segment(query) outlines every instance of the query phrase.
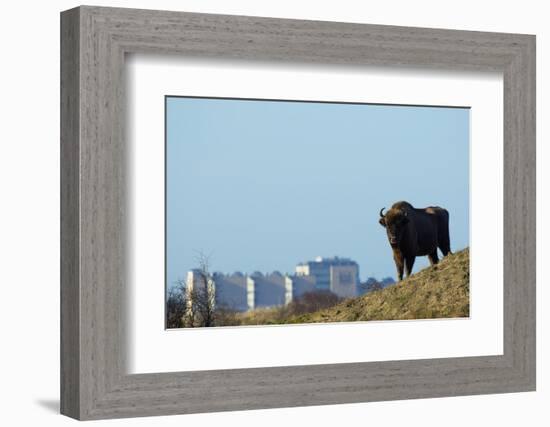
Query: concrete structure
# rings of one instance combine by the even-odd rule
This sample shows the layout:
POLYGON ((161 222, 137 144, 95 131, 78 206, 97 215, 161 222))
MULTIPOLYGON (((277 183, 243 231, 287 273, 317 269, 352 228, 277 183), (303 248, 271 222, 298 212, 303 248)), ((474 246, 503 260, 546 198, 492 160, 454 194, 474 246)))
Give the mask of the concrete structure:
MULTIPOLYGON (((208 280, 208 286, 211 292, 215 293, 215 305, 237 311, 245 311, 254 309, 271 307, 288 304, 305 293, 315 291, 315 276, 284 275, 277 271, 269 274, 258 272, 248 275, 238 272, 231 274, 214 273, 208 280)), ((188 293, 188 304, 192 303, 191 295, 193 290, 206 286, 201 270, 195 269, 188 272, 186 281, 188 293)))
POLYGON ((286 291, 286 283, 285 276, 278 272, 274 272, 270 274, 265 275, 259 272, 254 272, 248 279, 248 308, 251 309, 284 305, 286 301, 285 297, 286 291))
POLYGON ((316 284, 315 290, 324 290, 333 292, 339 296, 344 298, 356 296, 358 294, 359 278, 359 267, 357 263, 351 259, 338 257, 328 258, 317 257, 314 261, 309 261, 296 266, 296 275, 301 277, 314 276, 316 284))
MULTIPOLYGON (((237 311, 243 311, 278 306, 288 304, 305 293, 315 291, 330 291, 343 298, 352 297, 358 295, 359 278, 359 268, 356 262, 349 259, 335 257, 333 258, 317 258, 313 261, 296 265, 296 274, 292 275, 275 272, 266 274, 255 272, 249 275, 238 272, 230 274, 215 273, 209 277, 207 285, 211 292, 215 292, 215 305, 237 311)), ((199 286, 205 287, 205 281, 200 270, 190 270, 187 275, 187 287, 189 294, 199 286)), ((188 298, 189 304, 192 298, 188 298)))
POLYGON ((216 301, 218 305, 236 311, 245 311, 248 309, 247 294, 247 276, 240 272, 236 272, 230 275, 218 273, 213 273, 213 279, 216 289, 216 301))
POLYGON ((215 307, 216 303, 216 287, 215 283, 212 278, 213 277, 207 276, 205 277, 200 269, 195 269, 188 271, 186 279, 187 300, 188 308, 190 308, 193 303, 193 295, 192 297, 194 291, 200 292, 203 297, 210 298, 210 296, 213 296, 212 301, 212 307, 215 307))
POLYGON ((316 282, 315 281, 315 277, 302 275, 304 276, 293 275, 291 276, 287 275, 285 278, 285 304, 288 304, 305 293, 314 291, 316 282))

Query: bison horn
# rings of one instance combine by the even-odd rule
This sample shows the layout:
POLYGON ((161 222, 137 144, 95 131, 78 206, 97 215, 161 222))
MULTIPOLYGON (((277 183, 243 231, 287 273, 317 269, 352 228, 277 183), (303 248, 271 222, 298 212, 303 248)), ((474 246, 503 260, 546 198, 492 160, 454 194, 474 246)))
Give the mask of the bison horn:
POLYGON ((383 212, 385 208, 384 206, 380 211, 380 217, 383 218, 384 218, 384 216, 383 212))

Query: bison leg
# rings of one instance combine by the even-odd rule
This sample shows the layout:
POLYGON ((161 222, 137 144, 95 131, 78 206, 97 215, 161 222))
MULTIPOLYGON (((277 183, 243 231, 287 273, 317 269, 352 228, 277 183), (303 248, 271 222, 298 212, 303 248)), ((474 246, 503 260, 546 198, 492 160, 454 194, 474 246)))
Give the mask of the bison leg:
POLYGON ((411 275, 413 267, 415 261, 415 257, 413 256, 409 257, 408 256, 405 260, 405 264, 406 276, 408 277, 411 275))
POLYGON ((449 216, 447 211, 443 209, 443 212, 439 215, 438 220, 438 245, 440 249, 443 254, 443 256, 447 256, 451 252, 450 245, 449 222, 449 216))
POLYGON ((438 263, 439 261, 437 250, 436 248, 434 251, 434 252, 428 255, 429 260, 432 266, 438 263))
POLYGON ((447 234, 446 238, 440 238, 439 245, 438 245, 443 255, 443 256, 447 256, 451 252, 450 248, 450 244, 448 234, 447 234))
POLYGON ((399 253, 395 253, 394 251, 394 259, 397 271, 398 279, 399 282, 403 279, 404 263, 403 256, 399 253))

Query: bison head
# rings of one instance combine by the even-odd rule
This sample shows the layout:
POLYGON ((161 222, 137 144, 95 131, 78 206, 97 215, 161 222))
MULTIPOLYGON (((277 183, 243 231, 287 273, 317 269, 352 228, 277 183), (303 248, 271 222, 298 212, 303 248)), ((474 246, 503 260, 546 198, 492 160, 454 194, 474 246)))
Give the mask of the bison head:
POLYGON ((390 209, 384 216, 383 212, 384 208, 380 209, 380 217, 379 222, 382 226, 386 228, 387 235, 391 246, 395 247, 399 246, 403 236, 406 226, 409 222, 409 218, 407 216, 407 212, 400 209, 390 209))

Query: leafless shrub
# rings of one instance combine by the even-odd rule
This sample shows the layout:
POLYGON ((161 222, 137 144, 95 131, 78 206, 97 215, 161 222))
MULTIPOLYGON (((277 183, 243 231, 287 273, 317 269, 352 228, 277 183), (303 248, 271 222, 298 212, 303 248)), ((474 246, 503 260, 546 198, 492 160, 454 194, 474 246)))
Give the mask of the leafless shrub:
POLYGON ((166 304, 166 324, 167 328, 180 328, 184 326, 184 318, 186 314, 187 300, 187 293, 185 285, 180 282, 176 286, 169 289, 168 292, 166 304))
POLYGON ((317 311, 334 306, 342 300, 335 294, 329 291, 314 291, 305 293, 291 302, 286 308, 289 313, 285 313, 285 317, 288 315, 298 315, 317 311))

